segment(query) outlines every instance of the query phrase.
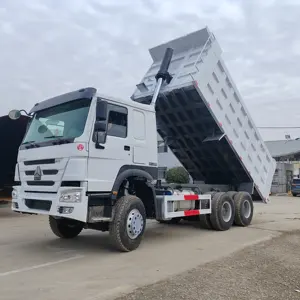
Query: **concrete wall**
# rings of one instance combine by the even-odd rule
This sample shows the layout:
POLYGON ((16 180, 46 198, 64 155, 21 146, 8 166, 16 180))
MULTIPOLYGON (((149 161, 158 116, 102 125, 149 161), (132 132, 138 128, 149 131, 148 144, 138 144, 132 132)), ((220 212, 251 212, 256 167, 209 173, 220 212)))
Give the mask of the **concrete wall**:
POLYGON ((291 181, 293 177, 294 165, 291 163, 278 162, 276 168, 275 174, 274 175, 272 184, 271 191, 272 194, 285 193, 289 192, 291 185, 291 181))

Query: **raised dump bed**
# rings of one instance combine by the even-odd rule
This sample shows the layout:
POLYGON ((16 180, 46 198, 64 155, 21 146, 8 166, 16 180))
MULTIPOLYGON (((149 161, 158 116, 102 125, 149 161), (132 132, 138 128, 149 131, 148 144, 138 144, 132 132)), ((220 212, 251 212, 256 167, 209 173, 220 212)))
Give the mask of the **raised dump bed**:
POLYGON ((150 49, 153 63, 141 82, 132 96, 132 100, 144 103, 150 103, 154 92, 156 82, 155 78, 164 55, 165 51, 169 46, 174 50, 169 72, 173 77, 170 83, 163 85, 156 103, 158 133, 165 140, 169 147, 195 181, 203 181, 207 184, 223 184, 230 185, 233 189, 246 191, 257 196, 263 201, 267 201, 276 165, 258 131, 221 57, 222 51, 214 35, 205 27, 201 30, 150 49))

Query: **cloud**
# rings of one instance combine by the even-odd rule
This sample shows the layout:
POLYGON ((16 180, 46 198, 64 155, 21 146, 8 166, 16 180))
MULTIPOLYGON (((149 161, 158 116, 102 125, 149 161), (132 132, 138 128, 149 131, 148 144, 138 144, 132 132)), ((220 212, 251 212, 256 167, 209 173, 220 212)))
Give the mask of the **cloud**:
MULTIPOLYGON (((48 97, 85 86, 96 86, 105 94, 129 99, 135 87, 151 63, 147 49, 176 37, 207 26, 214 32, 224 52, 223 57, 240 92, 257 125, 266 126, 297 126, 300 115, 299 86, 300 52, 300 45, 298 40, 300 24, 300 1, 258 0, 221 0, 210 2, 202 0, 167 0, 163 1, 153 0, 71 0, 45 0, 15 1, 2 0, 0 6, 0 94, 0 116, 15 107, 23 107, 28 109, 35 103, 48 97)), ((279 138, 276 131, 262 130, 263 136, 268 139, 279 138)), ((300 132, 296 131, 295 138, 300 132)))

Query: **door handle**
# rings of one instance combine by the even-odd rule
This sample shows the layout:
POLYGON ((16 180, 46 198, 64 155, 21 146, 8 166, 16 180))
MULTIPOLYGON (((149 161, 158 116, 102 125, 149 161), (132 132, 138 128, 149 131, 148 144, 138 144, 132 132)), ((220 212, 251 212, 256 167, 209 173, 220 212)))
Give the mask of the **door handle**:
POLYGON ((130 151, 130 146, 125 145, 124 148, 125 151, 130 151))

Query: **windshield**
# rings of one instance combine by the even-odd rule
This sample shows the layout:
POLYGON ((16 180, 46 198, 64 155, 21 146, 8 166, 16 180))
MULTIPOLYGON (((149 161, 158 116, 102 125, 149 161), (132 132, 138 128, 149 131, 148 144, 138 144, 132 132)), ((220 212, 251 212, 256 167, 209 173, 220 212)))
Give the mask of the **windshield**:
POLYGON ((90 99, 82 99, 66 103, 37 112, 31 121, 27 132, 22 144, 38 143, 60 139, 73 139, 82 135, 84 130, 86 121, 88 114, 91 101, 90 99))

